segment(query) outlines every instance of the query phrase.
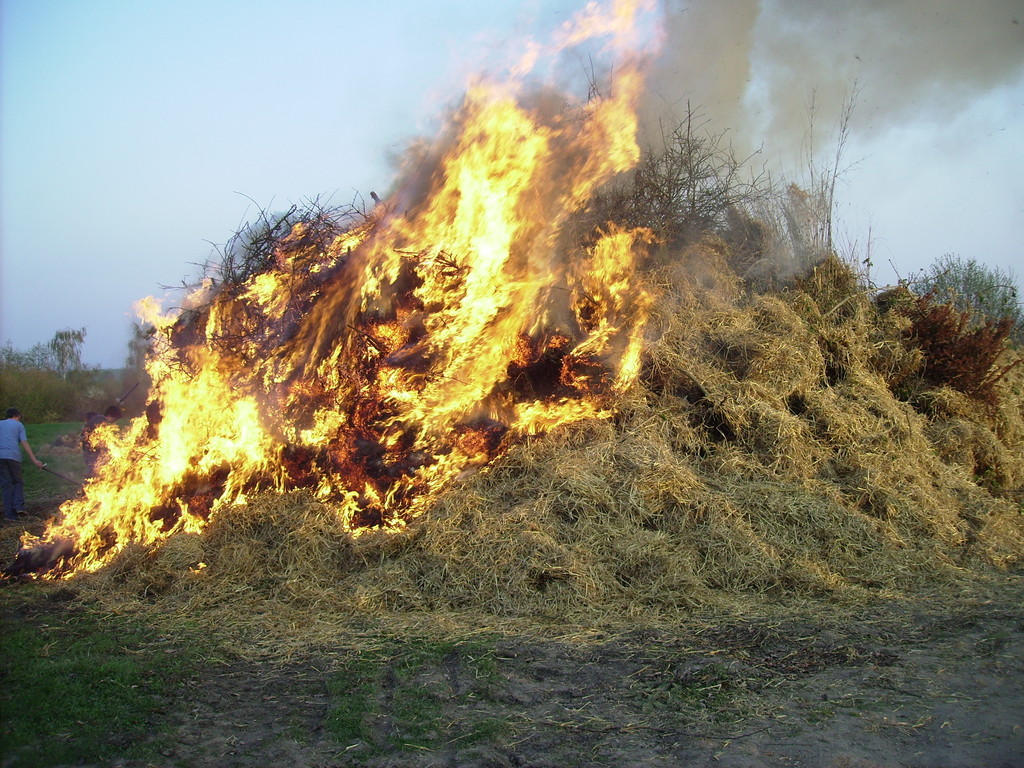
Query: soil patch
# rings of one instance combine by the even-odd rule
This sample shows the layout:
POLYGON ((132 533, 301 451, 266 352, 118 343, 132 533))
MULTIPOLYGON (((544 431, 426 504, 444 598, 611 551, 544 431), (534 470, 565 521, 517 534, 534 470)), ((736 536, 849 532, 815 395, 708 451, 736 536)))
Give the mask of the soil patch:
POLYGON ((1005 584, 992 599, 939 606, 933 603, 895 603, 840 618, 828 613, 722 622, 692 630, 641 629, 583 643, 505 636, 410 661, 401 650, 361 678, 365 693, 355 738, 337 738, 338 696, 353 668, 351 646, 335 654, 326 649, 289 664, 234 661, 186 687, 169 713, 177 744, 166 765, 213 766, 459 766, 463 768, 601 766, 813 766, 817 768, 944 767, 1010 768, 1024 764, 1024 617, 1019 609, 1020 579, 1005 584), (428 714, 409 714, 410 701, 416 699, 428 714), (489 654, 489 670, 481 675, 480 653, 489 654))

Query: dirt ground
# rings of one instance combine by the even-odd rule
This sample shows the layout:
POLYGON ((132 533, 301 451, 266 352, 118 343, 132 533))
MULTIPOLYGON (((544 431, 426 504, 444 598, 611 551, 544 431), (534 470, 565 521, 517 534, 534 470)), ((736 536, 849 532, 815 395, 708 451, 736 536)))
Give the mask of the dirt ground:
MULTIPOLYGON (((631 630, 581 642, 547 640, 533 636, 487 638, 490 665, 482 675, 478 645, 462 646, 410 669, 382 669, 360 719, 372 737, 338 742, 327 725, 338 696, 329 687, 345 667, 352 647, 323 648, 287 663, 238 659, 226 662, 180 688, 165 709, 165 724, 173 736, 163 740, 161 768, 317 767, 430 768, 710 767, 723 768, 1024 768, 1024 577, 1008 575, 970 599, 893 601, 852 612, 836 612, 827 603, 777 615, 695 622, 692 627, 631 630), (435 748, 414 748, 402 741, 409 697, 419 690, 441 733, 425 734, 435 748)), ((130 768, 155 765, 124 760, 111 765, 130 768)))
POLYGON ((328 652, 287 664, 232 663, 181 692, 181 702, 171 708, 177 746, 166 754, 169 766, 330 766, 503 768, 509 766, 564 768, 568 766, 666 766, 865 768, 1013 768, 1024 765, 1024 617, 1019 600, 1021 580, 1004 586, 995 599, 936 609, 935 605, 892 604, 838 620, 834 617, 749 620, 687 634, 640 630, 584 645, 510 637, 497 641, 494 672, 482 681, 471 661, 458 651, 418 669, 409 684, 430 691, 440 720, 457 733, 459 723, 500 723, 496 735, 461 745, 458 735, 442 748, 427 750, 395 747, 395 726, 402 701, 387 676, 364 715, 380 739, 337 743, 324 728, 330 701, 326 680, 339 661, 328 652))

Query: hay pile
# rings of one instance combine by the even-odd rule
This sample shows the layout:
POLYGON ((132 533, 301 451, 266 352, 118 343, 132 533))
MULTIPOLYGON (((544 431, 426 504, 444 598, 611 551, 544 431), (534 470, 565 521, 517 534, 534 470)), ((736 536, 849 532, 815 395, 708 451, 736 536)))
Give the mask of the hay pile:
POLYGON ((421 613, 586 621, 677 616, 699 608, 750 600, 812 597, 847 603, 960 581, 972 573, 1020 567, 1024 548, 1024 521, 1019 492, 1024 472, 1024 380, 1019 369, 999 383, 999 403, 989 406, 947 388, 929 387, 915 378, 921 355, 902 338, 907 318, 876 306, 844 265, 829 259, 793 288, 768 294, 750 293, 728 266, 725 245, 709 241, 650 271, 647 279, 659 296, 642 378, 620 402, 614 420, 586 422, 519 443, 490 467, 453 485, 432 511, 402 534, 367 533, 355 538, 339 529, 332 508, 300 493, 267 497, 218 513, 202 536, 179 535, 157 550, 129 549, 98 578, 141 597, 175 601, 189 610, 269 610, 279 624, 322 620, 327 615, 374 616, 421 613))

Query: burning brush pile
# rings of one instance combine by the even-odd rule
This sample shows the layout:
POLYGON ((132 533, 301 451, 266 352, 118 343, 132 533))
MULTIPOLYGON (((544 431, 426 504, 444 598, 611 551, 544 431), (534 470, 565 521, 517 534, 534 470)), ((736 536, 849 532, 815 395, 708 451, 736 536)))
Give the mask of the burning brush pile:
MULTIPOLYGON (((614 398, 635 380, 650 297, 633 277, 651 233, 608 226, 584 248, 567 237, 567 225, 599 188, 638 162, 636 102, 640 92, 639 61, 619 68, 613 95, 567 109, 557 93, 524 93, 520 86, 483 82, 474 85, 434 148, 415 157, 416 168, 390 200, 347 228, 309 216, 271 243, 266 263, 240 271, 245 280, 208 281, 184 301, 189 309, 171 316, 149 315, 158 335, 148 372, 156 385, 144 416, 120 436, 109 435, 109 459, 82 498, 62 509, 61 520, 47 534, 62 562, 49 564, 55 574, 96 570, 129 545, 156 546, 176 533, 200 533, 221 508, 299 489, 335 508, 338 525, 345 531, 401 530, 427 510, 453 479, 485 465, 524 436, 540 434, 561 424, 610 415, 614 398)), ((559 48, 597 36, 619 48, 632 38, 634 3, 621 3, 608 18, 594 5, 562 33, 559 48)))
MULTIPOLYGON (((241 281, 207 282, 172 316, 153 315, 152 389, 146 413, 108 441, 107 463, 38 539, 27 537, 8 573, 61 579, 89 573, 145 595, 185 596, 192 604, 224 604, 248 595, 350 611, 482 611, 499 615, 637 614, 690 608, 739 594, 860 596, 896 592, 977 566, 1015 567, 1024 553, 1024 520, 1011 494, 1024 476, 1024 427, 1019 369, 1003 377, 987 402, 921 378, 923 358, 900 306, 883 308, 860 292, 848 269, 829 257, 785 291, 755 292, 736 274, 734 244, 709 234, 683 247, 669 247, 651 230, 606 223, 580 237, 578 225, 595 194, 638 163, 635 109, 642 79, 639 62, 626 56, 608 95, 568 109, 563 96, 483 83, 471 89, 448 130, 391 197, 343 229, 305 219, 272 240, 265 265, 241 281)), ((583 34, 611 37, 613 48, 633 38, 628 18, 604 18, 592 7, 560 44, 575 44, 583 34)))

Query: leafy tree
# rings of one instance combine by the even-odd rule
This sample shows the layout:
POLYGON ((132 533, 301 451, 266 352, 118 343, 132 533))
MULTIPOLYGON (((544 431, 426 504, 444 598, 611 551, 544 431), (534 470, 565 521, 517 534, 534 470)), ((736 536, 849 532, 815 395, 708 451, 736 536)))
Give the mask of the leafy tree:
POLYGON ((945 254, 919 276, 910 281, 910 286, 917 294, 934 296, 935 301, 949 303, 960 311, 973 316, 976 325, 982 325, 988 320, 1007 321, 1011 328, 1010 337, 1020 344, 1024 339, 1024 313, 1016 277, 1011 271, 985 265, 972 258, 966 259, 954 254, 945 254))
POLYGON ((77 402, 75 385, 57 373, 54 351, 49 344, 38 344, 27 350, 17 350, 9 342, 0 347, 0 408, 14 406, 19 408, 30 422, 58 421, 75 410, 77 402))
POLYGON ((78 329, 65 329, 56 332, 53 338, 47 345, 52 353, 56 369, 62 379, 66 380, 69 372, 78 370, 82 368, 81 355, 82 347, 86 333, 86 327, 78 329))
POLYGON ((0 347, 0 369, 55 369, 56 365, 50 345, 37 344, 28 350, 18 350, 8 341, 0 347))
POLYGON ((146 363, 151 352, 156 331, 153 325, 134 323, 131 338, 128 343, 128 352, 125 362, 125 367, 122 372, 123 392, 135 393, 120 404, 127 415, 134 415, 141 411, 146 402, 146 394, 152 385, 152 381, 146 368, 146 363))
POLYGON ((152 325, 142 325, 133 322, 132 336, 128 343, 128 352, 125 362, 126 369, 131 372, 143 372, 151 346, 152 338, 156 330, 152 325))

